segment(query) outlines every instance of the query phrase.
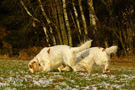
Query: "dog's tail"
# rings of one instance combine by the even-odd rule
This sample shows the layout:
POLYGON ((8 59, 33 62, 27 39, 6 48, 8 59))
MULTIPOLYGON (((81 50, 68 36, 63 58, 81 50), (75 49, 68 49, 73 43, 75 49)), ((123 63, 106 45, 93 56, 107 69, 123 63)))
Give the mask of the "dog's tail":
POLYGON ((86 41, 85 43, 78 47, 74 47, 71 49, 77 53, 82 51, 91 47, 91 42, 94 40, 88 40, 90 41, 86 41))
POLYGON ((114 54, 117 52, 118 46, 112 46, 110 47, 105 49, 105 52, 110 55, 111 54, 115 53, 114 54))

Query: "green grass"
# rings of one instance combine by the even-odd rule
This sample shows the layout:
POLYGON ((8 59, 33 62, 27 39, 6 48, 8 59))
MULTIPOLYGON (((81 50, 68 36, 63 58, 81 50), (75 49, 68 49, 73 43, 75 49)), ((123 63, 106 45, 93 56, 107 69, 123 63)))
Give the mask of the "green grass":
POLYGON ((120 89, 133 90, 135 89, 135 71, 133 70, 124 70, 117 68, 113 69, 116 70, 117 70, 117 72, 108 74, 102 74, 102 69, 98 68, 94 68, 93 72, 90 74, 80 72, 74 73, 76 72, 61 72, 61 73, 56 70, 54 72, 42 73, 36 73, 32 74, 27 72, 28 68, 28 62, 30 61, 12 60, 0 60, 0 90, 6 89, 6 90, 10 89, 17 90, 34 90, 32 89, 38 90, 36 89, 43 90, 53 89, 57 90, 62 89, 67 89, 69 90, 74 89, 78 90, 79 89, 88 89, 92 90, 95 89, 100 90, 98 89, 109 90, 116 90, 120 89))

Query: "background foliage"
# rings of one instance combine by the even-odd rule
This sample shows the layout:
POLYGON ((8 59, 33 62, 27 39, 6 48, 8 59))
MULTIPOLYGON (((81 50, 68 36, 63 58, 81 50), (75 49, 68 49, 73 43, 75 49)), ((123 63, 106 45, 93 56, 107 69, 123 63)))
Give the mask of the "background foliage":
MULTIPOLYGON (((21 55, 27 52, 38 52, 38 50, 34 48, 37 47, 40 49, 43 47, 61 44, 66 44, 72 46, 76 46, 80 44, 88 39, 93 39, 93 46, 98 46, 107 47, 113 45, 118 45, 119 47, 118 55, 128 55, 133 56, 135 53, 135 1, 133 0, 93 0, 91 4, 90 0, 54 0, 47 0, 43 1, 39 0, 12 0, 12 2, 9 0, 0 0, 0 54, 6 54, 10 56, 21 55), (21 2, 23 2, 32 16, 29 15, 24 7, 21 2), (91 15, 95 18, 96 24, 91 23, 93 20, 90 15, 91 15), (76 17, 74 8, 76 8, 76 10, 78 15, 77 19, 76 17), (89 5, 89 1, 92 6, 91 8, 89 5), (65 3, 66 7, 64 8, 63 4, 64 5, 65 3), (41 5, 43 6, 44 12, 43 11, 41 5), (79 23, 78 25, 77 20, 78 18, 79 23), (82 12, 80 8, 80 7, 82 7, 82 12), (83 16, 83 14, 85 19, 84 21, 83 16), (81 30, 81 33, 78 31, 81 30), (67 13, 67 18, 66 16, 67 13)), ((31 55, 27 53, 29 57, 31 55)))

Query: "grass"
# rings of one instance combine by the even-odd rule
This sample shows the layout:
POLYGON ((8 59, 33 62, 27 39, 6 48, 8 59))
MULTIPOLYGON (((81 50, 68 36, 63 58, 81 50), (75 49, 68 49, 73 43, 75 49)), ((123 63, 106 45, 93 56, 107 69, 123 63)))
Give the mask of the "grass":
POLYGON ((118 89, 134 90, 135 88, 135 70, 130 68, 126 69, 126 67, 117 68, 115 63, 114 67, 113 65, 110 66, 111 70, 111 73, 106 74, 102 74, 102 72, 100 68, 96 66, 91 74, 89 74, 81 72, 58 72, 57 70, 53 72, 43 73, 36 73, 32 74, 27 72, 28 68, 27 65, 29 61, 15 60, 0 60, 0 90, 4 90, 2 89, 9 90, 9 89, 16 90, 34 90, 32 89, 39 90, 49 90, 47 89, 53 90, 51 89, 60 90, 58 89, 69 90, 73 89, 75 90, 82 89, 97 90, 101 89, 106 90, 120 90, 118 89))

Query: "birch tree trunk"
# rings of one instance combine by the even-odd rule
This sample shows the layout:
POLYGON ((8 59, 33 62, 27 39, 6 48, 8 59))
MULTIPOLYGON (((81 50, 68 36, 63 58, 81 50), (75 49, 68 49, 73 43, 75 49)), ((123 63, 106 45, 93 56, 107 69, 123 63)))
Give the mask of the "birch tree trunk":
POLYGON ((38 0, 39 2, 42 13, 46 20, 49 26, 50 32, 52 36, 53 41, 53 45, 57 45, 56 44, 55 36, 54 36, 52 27, 50 25, 51 22, 47 16, 43 7, 41 0, 38 0))
POLYGON ((72 46, 72 40, 71 31, 69 23, 68 17, 66 9, 66 2, 67 1, 63 0, 63 9, 65 21, 68 33, 69 45, 72 46))
POLYGON ((59 22, 57 12, 57 6, 55 0, 53 3, 52 1, 52 5, 51 8, 53 12, 52 13, 53 16, 55 20, 55 28, 57 31, 57 36, 59 36, 55 38, 57 38, 56 42, 57 41, 59 45, 63 44, 62 40, 61 33, 59 26, 59 22))
POLYGON ((43 30, 44 30, 46 36, 46 40, 48 44, 48 46, 51 46, 49 42, 49 38, 47 32, 47 30, 45 26, 43 26, 43 30))
POLYGON ((80 36, 81 35, 81 31, 80 24, 78 19, 78 15, 74 2, 74 0, 72 2, 74 12, 75 18, 79 32, 80 36))
POLYGON ((82 19, 82 21, 84 29, 84 34, 85 34, 84 36, 85 40, 88 34, 87 27, 87 26, 84 14, 83 9, 81 4, 81 0, 77 1, 79 2, 79 6, 82 19))
MULTIPOLYGON (((34 21, 35 23, 35 21, 40 22, 40 20, 39 20, 33 16, 25 5, 23 1, 21 0, 20 1, 20 2, 28 15, 31 17, 32 17, 33 21, 34 26, 33 24, 34 27, 35 25, 34 21)), ((43 22, 43 27, 44 33, 46 37, 46 39, 48 46, 50 46, 49 42, 49 38, 47 32, 46 33, 46 28, 43 22)))
POLYGON ((56 4, 57 4, 58 16, 60 29, 62 34, 63 44, 68 45, 67 33, 66 33, 64 21, 63 15, 62 11, 61 2, 58 1, 60 0, 55 0, 56 4))
POLYGON ((72 18, 75 29, 77 32, 78 37, 80 44, 83 44, 83 42, 81 42, 81 36, 79 32, 78 33, 78 29, 73 16, 72 12, 70 12, 71 18, 72 18))
POLYGON ((89 8, 89 12, 90 22, 90 26, 93 26, 94 28, 94 32, 93 30, 94 33, 94 35, 97 29, 96 21, 96 17, 93 5, 93 0, 87 0, 89 6, 88 10, 89 8))
MULTIPOLYGON (((79 37, 79 41, 80 41, 80 37, 82 33, 81 31, 80 24, 80 23, 78 19, 78 15, 76 7, 75 8, 74 0, 72 2, 74 13, 77 26, 79 32, 78 39, 79 37)), ((81 43, 82 42, 80 42, 80 43, 81 43)))

